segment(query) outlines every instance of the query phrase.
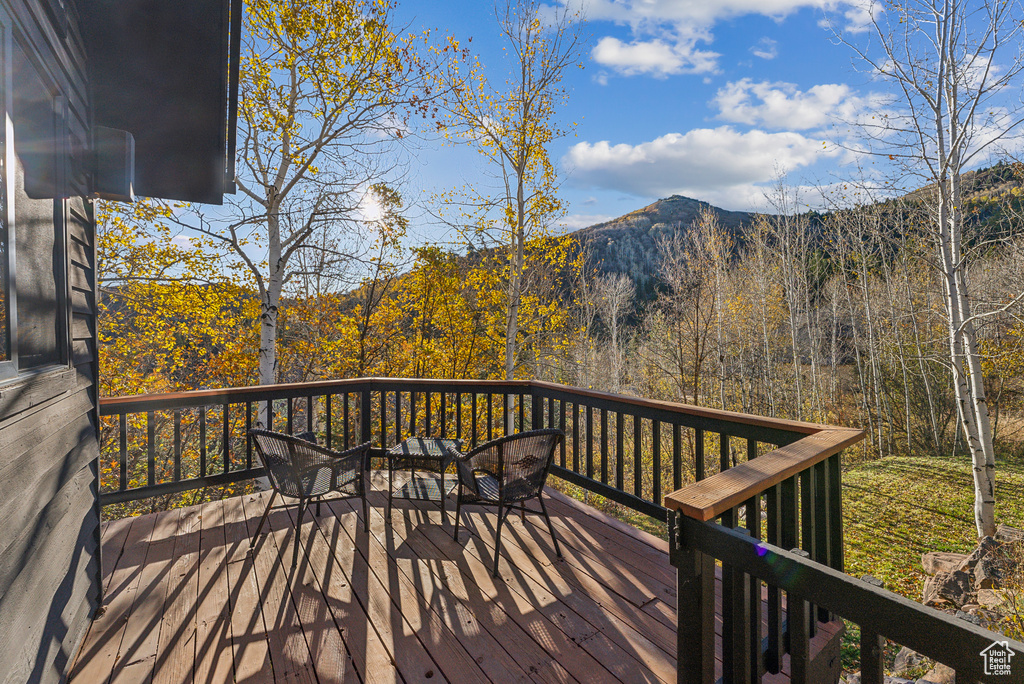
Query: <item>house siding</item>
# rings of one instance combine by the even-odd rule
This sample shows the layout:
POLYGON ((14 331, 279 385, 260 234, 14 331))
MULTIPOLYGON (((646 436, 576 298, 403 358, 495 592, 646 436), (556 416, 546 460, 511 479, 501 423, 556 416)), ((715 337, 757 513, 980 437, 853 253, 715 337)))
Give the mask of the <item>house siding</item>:
POLYGON ((64 202, 68 365, 0 384, 0 538, 0 682, 62 682, 101 598, 99 540, 96 339, 96 262, 95 229, 91 204, 87 199, 90 138, 88 86, 85 74, 85 54, 72 1, 30 0, 23 2, 0 1, 0 9, 13 34, 40 69, 65 99, 69 155, 64 202))

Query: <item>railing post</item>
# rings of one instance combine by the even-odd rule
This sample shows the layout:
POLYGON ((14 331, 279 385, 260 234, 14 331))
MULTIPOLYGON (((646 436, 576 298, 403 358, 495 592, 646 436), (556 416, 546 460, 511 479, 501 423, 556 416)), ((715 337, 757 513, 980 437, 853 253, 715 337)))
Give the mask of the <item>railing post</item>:
MULTIPOLYGON (((884 652, 885 640, 876 632, 861 626, 860 641, 860 653, 861 681, 865 684, 882 684, 885 678, 884 671, 884 652)), ((883 583, 876 578, 867 575, 862 578, 866 583, 879 588, 883 588, 883 583)))
POLYGON ((713 557, 686 545, 682 532, 683 515, 678 512, 669 512, 670 559, 677 571, 677 683, 682 684, 713 684, 715 680, 714 642, 715 638, 714 607, 715 602, 714 581, 715 562, 713 557))

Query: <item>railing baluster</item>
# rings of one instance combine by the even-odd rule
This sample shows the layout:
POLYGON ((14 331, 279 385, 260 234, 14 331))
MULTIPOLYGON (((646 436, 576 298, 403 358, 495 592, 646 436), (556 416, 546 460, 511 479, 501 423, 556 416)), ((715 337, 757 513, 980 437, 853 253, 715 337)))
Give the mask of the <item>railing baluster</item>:
POLYGON ((594 452, 593 445, 593 408, 589 405, 585 405, 584 410, 585 415, 586 445, 585 459, 586 477, 593 479, 593 456, 594 452))
POLYGON ((694 446, 695 472, 695 481, 700 481, 704 479, 705 475, 705 458, 704 429, 695 429, 694 446))
POLYGON ((573 429, 572 469, 575 473, 580 471, 579 446, 579 437, 580 407, 575 401, 572 405, 573 429))
POLYGON ((307 431, 315 434, 315 429, 316 427, 314 417, 314 400, 312 396, 306 396, 306 429, 307 431))
MULTIPOLYGON (((757 496, 747 504, 745 512, 747 522, 747 526, 751 531, 755 538, 760 539, 761 537, 760 503, 757 496)), ((756 440, 747 439, 747 455, 748 461, 755 457, 757 452, 756 440)))
POLYGON ((677 422, 672 425, 672 451, 673 487, 675 491, 682 487, 682 474, 681 445, 681 427, 677 422))
POLYGON ((790 592, 787 596, 787 621, 790 638, 790 671, 792 684, 810 684, 808 668, 809 664, 809 642, 811 638, 810 627, 814 623, 810 618, 810 606, 798 596, 790 592))
POLYGON ((432 437, 432 392, 428 390, 424 392, 425 398, 425 437, 432 437))
POLYGON ((462 419, 462 393, 458 392, 455 394, 456 400, 456 439, 461 440, 463 432, 462 419))
POLYGON ((252 402, 245 402, 246 414, 245 418, 246 422, 246 436, 245 441, 246 445, 245 449, 246 469, 252 469, 252 440, 249 433, 252 427, 252 402))
POLYGON ((643 469, 642 446, 643 442, 642 437, 642 420, 639 414, 633 414, 633 421, 634 443, 633 455, 634 495, 639 498, 643 498, 643 469))
POLYGON ((350 449, 350 402, 348 392, 344 392, 343 397, 343 445, 345 450, 350 449))
POLYGON ((518 396, 518 427, 516 431, 517 432, 525 431, 525 407, 524 396, 521 392, 518 396))
POLYGON ((329 392, 325 396, 325 420, 326 446, 331 449, 334 449, 332 426, 333 427, 332 399, 333 394, 329 392))
POLYGON ((293 398, 289 397, 286 401, 287 408, 286 419, 286 432, 290 435, 294 434, 294 423, 293 425, 294 413, 293 398))
POLYGON ((200 467, 200 477, 206 477, 207 473, 207 407, 201 405, 199 417, 200 467))
POLYGON ((379 418, 380 416, 379 425, 380 444, 382 448, 386 448, 388 443, 387 438, 386 424, 387 420, 387 412, 386 408, 387 400, 387 396, 386 391, 382 390, 379 393, 379 418))
POLYGON ((123 412, 119 414, 119 491, 124 491, 128 489, 128 482, 127 471, 128 467, 127 460, 127 414, 123 412))
MULTIPOLYGON (((731 639, 733 646, 731 652, 732 658, 727 657, 725 669, 728 671, 730 660, 731 664, 732 680, 727 676, 725 681, 750 682, 752 666, 751 655, 753 636, 750 631, 751 621, 755 614, 751 607, 750 577, 735 566, 730 566, 729 579, 732 583, 731 596, 732 605, 731 614, 731 639)), ((723 654, 730 653, 723 644, 723 654)), ((723 583, 727 579, 723 568, 723 583)), ((723 592, 723 604, 726 599, 723 592)), ((760 608, 759 600, 756 607, 760 608)))
POLYGON ((653 463, 652 484, 653 488, 652 501, 660 505, 662 502, 662 494, 661 439, 661 420, 652 420, 652 439, 653 463))
POLYGON ((478 444, 478 417, 477 402, 478 394, 474 391, 471 396, 471 432, 472 448, 475 448, 478 444))
MULTIPOLYGON (((829 526, 831 522, 828 515, 829 508, 827 480, 828 476, 827 467, 827 461, 823 461, 813 466, 814 500, 814 520, 815 554, 812 559, 823 564, 831 566, 832 559, 829 554, 829 543, 831 536, 829 526)), ((816 619, 820 622, 828 622, 832 617, 823 609, 818 609, 816 619)))
POLYGON ((625 466, 623 414, 620 412, 615 412, 616 438, 616 488, 624 492, 625 466))
POLYGON ((511 408, 512 413, 510 415, 510 405, 509 407, 510 395, 506 393, 502 395, 502 436, 506 436, 510 435, 509 428, 510 419, 514 421, 514 404, 511 408))
POLYGON ((181 480, 181 424, 180 409, 175 409, 173 415, 173 481, 177 482, 181 480))
POLYGON ((447 392, 442 391, 440 395, 440 437, 443 438, 447 437, 447 392))
POLYGON ((837 453, 828 458, 829 483, 828 481, 830 532, 829 544, 830 550, 830 566, 837 570, 845 571, 841 484, 842 473, 841 468, 841 454, 837 453))
POLYGON ((543 398, 536 394, 533 393, 531 403, 531 429, 535 430, 543 428, 544 424, 543 398))
POLYGON ((601 417, 600 430, 601 428, 601 439, 600 443, 601 455, 601 483, 608 484, 608 461, 609 457, 608 448, 608 414, 607 409, 602 408, 600 413, 601 417))
POLYGON ((151 486, 155 484, 155 416, 152 410, 147 413, 147 483, 151 486))
POLYGON ((396 390, 393 395, 394 403, 394 425, 395 443, 398 444, 403 440, 401 416, 401 392, 396 390))
POLYGON ((371 390, 365 389, 361 392, 360 399, 360 443, 364 443, 368 441, 372 441, 372 403, 371 390))
MULTIPOLYGON (((559 428, 563 430, 563 433, 566 429, 566 421, 565 400, 561 399, 559 402, 559 428)), ((566 465, 566 440, 562 439, 559 446, 560 452, 560 464, 563 469, 566 465)))
POLYGON ((417 422, 417 392, 413 391, 410 391, 410 419, 409 426, 410 436, 416 436, 420 435, 417 422))
POLYGON ((488 441, 493 440, 493 396, 489 391, 487 394, 487 425, 488 441))
POLYGON ((728 434, 720 433, 719 436, 720 438, 719 443, 720 447, 719 451, 720 461, 720 472, 724 472, 730 468, 730 439, 728 434))
MULTIPOLYGON (((229 403, 224 403, 223 408, 223 471, 226 475, 230 470, 230 412, 229 403)), ((269 417, 267 421, 272 420, 273 410, 271 402, 268 402, 271 406, 268 412, 269 417)))
POLYGON ((860 635, 860 652, 861 684, 883 684, 885 679, 884 672, 884 648, 885 640, 875 632, 862 627, 860 635))
MULTIPOLYGON (((863 684, 883 684, 885 678, 884 673, 884 652, 885 640, 877 632, 862 625, 861 624, 860 648, 861 680, 863 684)), ((884 586, 880 579, 870 576, 866 576, 862 579, 870 585, 880 589, 884 586)))

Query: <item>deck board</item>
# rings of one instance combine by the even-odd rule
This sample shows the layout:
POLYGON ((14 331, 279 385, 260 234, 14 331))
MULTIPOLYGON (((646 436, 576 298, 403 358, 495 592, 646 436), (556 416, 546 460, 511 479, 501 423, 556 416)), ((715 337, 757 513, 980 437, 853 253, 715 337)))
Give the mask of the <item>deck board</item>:
POLYGON ((670 682, 675 680, 675 589, 665 543, 554 492, 548 506, 565 558, 557 558, 546 526, 539 517, 510 516, 504 528, 498 579, 491 576, 496 518, 492 509, 466 506, 459 542, 452 538, 452 512, 444 523, 436 505, 397 500, 388 522, 378 472, 370 499, 370 532, 364 532, 363 510, 358 501, 332 500, 317 518, 311 508, 297 533, 295 507, 273 511, 252 552, 249 543, 269 495, 263 492, 107 524, 103 528, 105 601, 81 648, 71 676, 75 684, 98 682, 321 682, 549 682, 670 682))

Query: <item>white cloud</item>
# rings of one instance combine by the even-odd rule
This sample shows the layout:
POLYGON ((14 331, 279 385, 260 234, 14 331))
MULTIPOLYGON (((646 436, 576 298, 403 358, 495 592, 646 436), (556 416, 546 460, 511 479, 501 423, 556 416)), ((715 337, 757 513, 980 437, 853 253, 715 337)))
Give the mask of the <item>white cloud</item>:
POLYGON ((562 163, 572 170, 571 182, 579 186, 604 188, 651 198, 680 194, 708 201, 716 201, 727 208, 751 207, 759 204, 763 189, 758 185, 771 181, 778 168, 794 171, 811 165, 824 156, 835 157, 840 151, 833 149, 824 150, 822 142, 795 132, 766 132, 758 130, 739 132, 728 125, 712 129, 694 129, 684 134, 672 133, 637 145, 581 142, 570 148, 562 163))
MULTIPOLYGON (((715 40, 711 30, 719 21, 746 15, 763 15, 779 20, 796 11, 807 8, 844 13, 845 22, 854 30, 862 30, 873 0, 558 0, 559 4, 582 10, 590 22, 609 21, 629 28, 632 37, 628 41, 608 35, 599 38, 591 56, 597 62, 625 76, 646 75, 658 78, 687 73, 713 73, 718 71, 718 53, 698 48, 699 43, 710 44, 715 40)), ((752 48, 753 54, 765 59, 772 59, 777 52, 773 40, 752 48)))
POLYGON ((627 44, 614 37, 607 36, 600 39, 591 52, 592 58, 598 63, 627 76, 646 74, 659 78, 685 73, 705 73, 715 71, 719 53, 696 49, 695 40, 679 41, 671 44, 659 39, 648 41, 635 41, 627 44))
POLYGON ((767 37, 762 37, 755 45, 750 48, 750 52, 757 57, 767 60, 774 59, 778 54, 778 46, 777 41, 767 37))
POLYGON ((881 98, 861 98, 846 84, 820 84, 803 91, 791 83, 762 81, 758 83, 746 78, 735 82, 731 82, 719 89, 712 102, 719 110, 718 118, 726 121, 773 129, 802 130, 819 129, 837 121, 853 121, 862 116, 865 111, 883 105, 881 98))

